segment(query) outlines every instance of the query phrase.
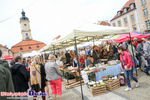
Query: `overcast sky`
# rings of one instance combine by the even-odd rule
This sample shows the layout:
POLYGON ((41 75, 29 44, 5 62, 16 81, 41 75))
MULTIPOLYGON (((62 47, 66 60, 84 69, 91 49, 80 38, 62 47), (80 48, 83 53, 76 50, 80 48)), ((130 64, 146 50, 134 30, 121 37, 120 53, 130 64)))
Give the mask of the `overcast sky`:
POLYGON ((10 48, 22 40, 21 29, 19 21, 20 21, 21 13, 21 12, 23 8, 25 12, 30 21, 31 33, 34 40, 37 40, 45 43, 48 44, 52 41, 52 39, 59 35, 64 36, 68 34, 72 28, 84 20, 86 20, 93 23, 98 21, 105 20, 110 20, 114 17, 118 10, 120 10, 122 7, 128 0, 0 0, 0 44, 5 45, 6 45, 10 48))

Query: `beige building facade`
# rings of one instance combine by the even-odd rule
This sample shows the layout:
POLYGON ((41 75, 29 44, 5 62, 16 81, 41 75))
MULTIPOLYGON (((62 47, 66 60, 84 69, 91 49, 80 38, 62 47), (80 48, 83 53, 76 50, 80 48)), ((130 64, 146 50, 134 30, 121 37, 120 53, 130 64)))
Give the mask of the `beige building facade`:
POLYGON ((138 16, 138 11, 136 7, 136 5, 134 1, 135 0, 130 0, 121 8, 122 9, 118 11, 116 15, 110 22, 111 26, 118 27, 129 27, 130 29, 130 31, 136 31, 140 32, 141 31, 140 26, 140 22, 138 16))
POLYGON ((10 55, 13 56, 13 52, 12 51, 8 49, 4 46, 0 44, 0 49, 2 52, 2 56, 10 55))
POLYGON ((150 0, 135 0, 135 1, 137 8, 138 12, 138 16, 140 20, 141 30, 141 32, 145 33, 150 32, 150 0))
POLYGON ((150 32, 150 0, 129 0, 117 13, 114 18, 110 21, 111 26, 118 27, 129 27, 130 29, 130 31, 135 31, 143 33, 147 33, 150 32))

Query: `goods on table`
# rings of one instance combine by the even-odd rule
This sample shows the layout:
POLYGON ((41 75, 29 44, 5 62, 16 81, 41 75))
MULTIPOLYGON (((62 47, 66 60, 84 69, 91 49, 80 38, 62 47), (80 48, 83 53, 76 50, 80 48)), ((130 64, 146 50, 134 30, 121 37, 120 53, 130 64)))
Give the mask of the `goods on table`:
POLYGON ((118 64, 121 62, 119 60, 115 62, 118 64))
POLYGON ((89 71, 89 68, 85 68, 82 70, 86 71, 89 71))
POLYGON ((114 75, 108 75, 108 78, 110 78, 114 77, 114 75))
POLYGON ((114 90, 120 87, 120 84, 119 79, 114 79, 116 80, 109 79, 112 80, 112 81, 107 80, 109 81, 104 81, 105 85, 106 83, 107 90, 113 91, 114 90))
POLYGON ((104 81, 107 81, 109 79, 107 78, 109 77, 106 76, 102 77, 103 82, 104 81))
POLYGON ((113 61, 109 61, 108 64, 110 66, 118 63, 114 60, 113 61))
POLYGON ((91 92, 93 96, 99 96, 97 95, 107 94, 106 85, 102 86, 100 85, 96 87, 90 86, 90 92, 91 92))

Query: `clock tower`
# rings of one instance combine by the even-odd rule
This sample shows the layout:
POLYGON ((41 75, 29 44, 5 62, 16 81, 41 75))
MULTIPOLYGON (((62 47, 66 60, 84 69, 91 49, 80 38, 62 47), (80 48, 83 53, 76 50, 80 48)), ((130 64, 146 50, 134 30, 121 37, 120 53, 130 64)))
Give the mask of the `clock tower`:
POLYGON ((30 27, 30 23, 28 22, 30 22, 28 18, 28 17, 25 16, 25 13, 23 9, 21 13, 22 15, 22 17, 20 17, 21 33, 22 35, 22 40, 32 40, 31 30, 30 27))

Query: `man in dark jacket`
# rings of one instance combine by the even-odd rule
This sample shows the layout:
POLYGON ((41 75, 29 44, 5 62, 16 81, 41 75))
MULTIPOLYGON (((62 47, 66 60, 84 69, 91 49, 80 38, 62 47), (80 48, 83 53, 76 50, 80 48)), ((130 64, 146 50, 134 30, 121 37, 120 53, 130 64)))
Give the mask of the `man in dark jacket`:
POLYGON ((22 64, 23 60, 22 57, 18 56, 15 58, 15 63, 10 69, 12 76, 13 81, 15 90, 15 92, 27 92, 27 90, 29 87, 28 86, 29 76, 29 72, 27 72, 27 70, 25 66, 23 65, 22 64))
MULTIPOLYGON (((2 52, 0 49, 0 93, 3 92, 10 92, 14 93, 15 92, 14 89, 13 83, 10 71, 9 70, 9 66, 7 61, 5 61, 1 60, 2 52)), ((7 97, 6 96, 2 96, 1 94, 0 99, 1 100, 7 100, 7 97)))
POLYGON ((70 61, 71 57, 69 53, 68 52, 67 50, 65 55, 67 59, 67 60, 66 64, 70 64, 70 61))

